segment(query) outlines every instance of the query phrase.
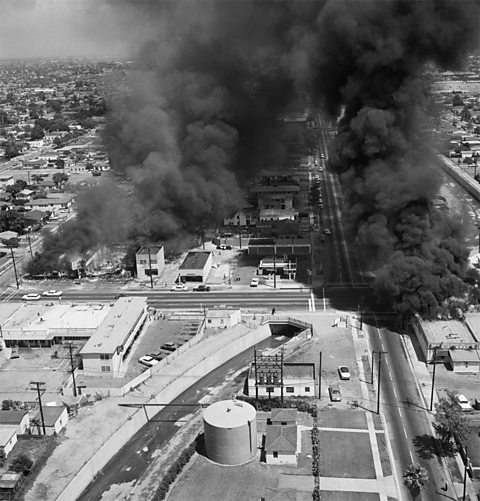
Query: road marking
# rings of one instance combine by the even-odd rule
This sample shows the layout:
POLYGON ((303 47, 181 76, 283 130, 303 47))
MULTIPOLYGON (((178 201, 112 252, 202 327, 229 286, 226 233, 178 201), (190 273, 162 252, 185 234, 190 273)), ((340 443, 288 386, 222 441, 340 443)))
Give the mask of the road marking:
POLYGON ((393 391, 396 398, 398 398, 398 397, 395 387, 393 387, 393 391))
POLYGON ((405 426, 403 426, 403 429, 405 437, 408 438, 405 426))
POLYGON ((411 451, 409 451, 410 457, 413 464, 415 462, 411 451))
POLYGON ((311 297, 312 311, 316 311, 315 306, 315 297, 313 293, 313 290, 311 293, 311 297))

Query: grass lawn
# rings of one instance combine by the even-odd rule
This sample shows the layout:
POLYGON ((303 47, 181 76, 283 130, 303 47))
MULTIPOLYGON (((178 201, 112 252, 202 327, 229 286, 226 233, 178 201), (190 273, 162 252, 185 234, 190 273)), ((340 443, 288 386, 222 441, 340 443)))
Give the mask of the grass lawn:
POLYGON ((390 463, 385 435, 378 433, 376 435, 378 448, 379 450, 382 469, 383 475, 386 476, 392 475, 391 465, 390 463))
POLYGON ((328 408, 320 411, 318 414, 318 427, 335 428, 367 429, 366 417, 364 412, 357 410, 346 410, 344 409, 340 410, 328 408))
MULTIPOLYGON (((278 487, 279 474, 286 468, 272 467, 258 462, 258 458, 252 462, 240 466, 230 467, 220 466, 212 463, 202 456, 197 456, 194 462, 179 479, 169 495, 169 501, 201 500, 216 501, 233 501, 256 500, 263 496, 270 500, 275 492, 279 492, 278 487)), ((293 468, 289 471, 293 473, 297 470, 293 468)))
POLYGON ((378 493, 356 492, 345 492, 325 491, 321 491, 321 500, 324 501, 379 501, 380 497, 378 493))
POLYGON ((320 431, 320 475, 328 477, 355 478, 375 479, 375 472, 369 437, 369 434, 364 433, 327 431, 320 431))

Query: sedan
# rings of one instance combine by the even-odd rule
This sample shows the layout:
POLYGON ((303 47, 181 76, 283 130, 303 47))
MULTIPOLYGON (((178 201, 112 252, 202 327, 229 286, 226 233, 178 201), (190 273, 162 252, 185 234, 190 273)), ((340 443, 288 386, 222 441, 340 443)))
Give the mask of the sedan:
POLYGON ((39 294, 31 293, 22 296, 22 300, 27 301, 29 301, 40 300, 41 296, 39 294))
POLYGON ((62 296, 63 292, 58 290, 48 290, 50 291, 46 291, 41 295, 48 297, 58 297, 62 296))
POLYGON ((329 386, 328 390, 329 392, 330 398, 332 402, 340 402, 342 399, 340 390, 338 386, 329 386))
POLYGON ((144 355, 138 359, 139 363, 140 363, 147 366, 147 367, 151 367, 157 364, 158 362, 158 360, 157 360, 152 357, 148 355, 144 355))
POLYGON ((250 283, 250 287, 258 287, 259 283, 259 279, 257 278, 252 278, 250 283))
POLYGON ((341 366, 338 367, 338 371, 340 379, 345 380, 349 380, 351 376, 350 375, 349 368, 346 366, 341 365, 341 366))
POLYGON ((177 284, 172 287, 171 290, 172 291, 177 292, 181 291, 180 292, 188 291, 188 285, 181 283, 182 284, 177 284))
POLYGON ((324 230, 324 234, 328 236, 331 235, 331 230, 329 228, 325 228, 324 230))

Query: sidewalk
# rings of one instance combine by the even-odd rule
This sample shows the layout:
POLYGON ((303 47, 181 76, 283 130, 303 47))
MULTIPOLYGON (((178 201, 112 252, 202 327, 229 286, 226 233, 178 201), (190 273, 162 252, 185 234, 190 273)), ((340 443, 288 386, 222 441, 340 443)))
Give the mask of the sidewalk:
MULTIPOLYGON (((36 479, 32 487, 25 495, 25 501, 49 501, 55 499, 66 489, 77 474, 125 422, 132 420, 133 415, 144 410, 119 407, 119 403, 146 403, 188 371, 194 369, 210 355, 214 356, 221 349, 229 345, 234 345, 245 333, 243 329, 233 329, 220 335, 207 338, 193 348, 178 356, 162 371, 155 375, 139 388, 122 397, 109 398, 96 403, 93 407, 81 408, 78 416, 70 421, 60 443, 49 458, 36 479)), ((113 449, 109 451, 111 458, 118 451, 113 449)), ((202 378, 204 374, 194 376, 197 381, 202 378)))

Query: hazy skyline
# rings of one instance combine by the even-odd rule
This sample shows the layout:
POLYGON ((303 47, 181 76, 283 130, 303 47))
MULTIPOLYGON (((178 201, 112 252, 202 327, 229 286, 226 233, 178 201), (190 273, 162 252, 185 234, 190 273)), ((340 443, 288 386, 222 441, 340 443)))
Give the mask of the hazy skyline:
POLYGON ((50 57, 83 57, 87 58, 120 57, 130 57, 147 36, 149 23, 144 14, 144 10, 135 9, 136 2, 132 0, 1 0, 0 5, 0 59, 50 57))

